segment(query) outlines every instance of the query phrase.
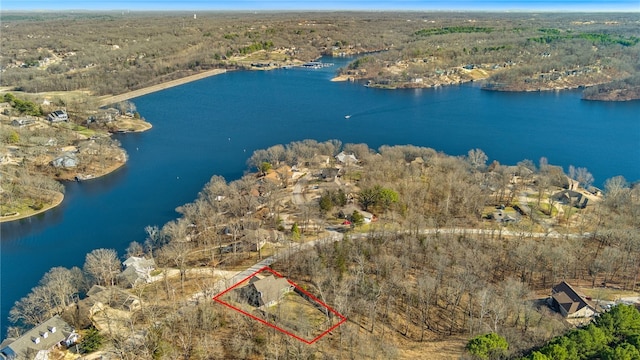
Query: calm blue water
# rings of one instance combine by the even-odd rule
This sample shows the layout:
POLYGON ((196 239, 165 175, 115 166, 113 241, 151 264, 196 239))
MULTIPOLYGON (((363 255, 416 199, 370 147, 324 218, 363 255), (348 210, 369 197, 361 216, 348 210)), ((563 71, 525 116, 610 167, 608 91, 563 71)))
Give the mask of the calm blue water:
MULTIPOLYGON (((429 147, 454 155, 462 155, 472 148, 482 148, 491 159, 510 165, 527 158, 536 162, 544 155, 554 165, 588 167, 599 186, 605 179, 621 174, 631 181, 640 179, 640 102, 611 103, 581 102, 579 92, 543 93, 499 93, 482 91, 471 85, 435 89, 390 91, 365 88, 361 84, 329 82, 335 68, 318 70, 295 69, 264 72, 232 72, 134 99, 138 109, 154 126, 153 130, 140 134, 126 134, 119 137, 130 156, 127 166, 104 178, 80 183, 68 183, 65 202, 58 208, 34 218, 1 225, 1 285, 0 338, 5 335, 7 313, 15 301, 26 295, 48 269, 55 266, 82 266, 86 253, 100 247, 117 249, 121 255, 131 241, 145 241, 144 226, 162 224, 176 217, 175 208, 195 199, 199 191, 212 175, 222 175, 228 180, 238 179, 246 169, 246 160, 254 150, 277 144, 310 138, 322 141, 335 138, 345 143, 366 143, 374 149, 384 144, 410 144, 429 147)), ((347 60, 331 59, 338 67, 347 60)))

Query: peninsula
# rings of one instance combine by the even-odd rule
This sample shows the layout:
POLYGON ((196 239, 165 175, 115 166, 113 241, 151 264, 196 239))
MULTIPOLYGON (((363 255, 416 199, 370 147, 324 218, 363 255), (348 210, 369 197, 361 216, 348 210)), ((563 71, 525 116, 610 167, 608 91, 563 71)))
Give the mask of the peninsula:
MULTIPOLYGON (((601 326, 612 334, 640 321, 640 314, 632 303, 640 301, 637 284, 639 248, 631 230, 637 228, 638 186, 630 186, 617 177, 606 181, 604 192, 591 186, 590 173, 582 167, 568 172, 541 159, 538 165, 526 160, 513 165, 490 162, 481 149, 472 149, 464 156, 449 156, 428 148, 412 146, 383 146, 376 151, 363 144, 343 144, 337 140, 322 142, 306 140, 255 151, 247 161, 250 171, 231 184, 214 174, 193 201, 177 208, 179 216, 161 226, 147 226, 147 239, 130 243, 122 264, 115 249, 96 249, 87 254, 83 269, 52 268, 29 294, 16 303, 10 321, 36 328, 57 315, 79 331, 78 348, 85 354, 107 357, 126 351, 132 358, 153 359, 161 347, 161 358, 192 359, 206 353, 207 358, 269 358, 276 356, 332 357, 413 359, 418 358, 458 359, 469 354, 498 353, 504 358, 533 358, 533 352, 553 353, 544 343, 563 334, 569 339, 560 343, 570 351, 580 351, 573 345, 601 326), (84 289, 75 302, 67 300, 80 291, 84 289), (46 305, 31 306, 37 300, 46 305)), ((633 328, 622 344, 599 337, 599 352, 636 351, 633 328)))

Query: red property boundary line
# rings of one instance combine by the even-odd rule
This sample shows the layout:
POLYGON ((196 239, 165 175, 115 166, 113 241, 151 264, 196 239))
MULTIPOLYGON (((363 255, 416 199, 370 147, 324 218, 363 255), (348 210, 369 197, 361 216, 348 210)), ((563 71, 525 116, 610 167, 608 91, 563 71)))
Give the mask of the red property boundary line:
POLYGON ((339 322, 313 339, 309 340, 296 335, 275 325, 257 317, 222 300, 221 297, 249 279, 262 272, 267 271, 280 278, 284 278, 284 276, 267 266, 265 266, 235 284, 221 293, 212 298, 213 300, 245 315, 263 324, 279 331, 298 340, 307 344, 312 344, 345 322, 348 319, 323 302, 288 279, 286 279, 288 283, 317 303, 323 306, 340 319, 339 322))

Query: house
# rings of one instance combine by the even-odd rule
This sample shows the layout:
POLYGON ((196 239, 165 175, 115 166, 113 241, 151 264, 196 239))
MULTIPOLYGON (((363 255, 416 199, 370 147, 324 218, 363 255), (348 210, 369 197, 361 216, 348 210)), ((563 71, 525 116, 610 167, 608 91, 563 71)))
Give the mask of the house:
POLYGON ((88 307, 91 315, 108 307, 113 309, 127 311, 131 312, 140 309, 140 301, 138 297, 129 293, 124 290, 114 286, 106 287, 98 285, 94 285, 87 293, 87 298, 80 301, 83 305, 88 307))
POLYGON ((78 341, 79 336, 72 327, 57 315, 28 331, 24 334, 15 340, 9 339, 5 340, 0 347, 0 359, 12 360, 33 359, 41 360, 48 359, 49 352, 54 348, 60 346, 69 347, 78 341))
POLYGON ((334 157, 339 162, 343 164, 355 164, 359 162, 359 160, 352 154, 347 154, 343 151, 334 157))
POLYGON ((589 186, 586 190, 593 195, 598 196, 602 196, 602 190, 598 188, 593 186, 589 186))
POLYGON ((593 316, 596 312, 595 307, 588 302, 584 297, 579 294, 567 283, 563 281, 559 284, 554 286, 552 289, 551 297, 549 300, 550 306, 551 306, 558 311, 566 318, 588 318, 593 316))
POLYGON ((62 154, 62 155, 55 159, 51 161, 51 165, 52 165, 57 168, 72 168, 77 167, 78 163, 78 160, 76 154, 71 152, 66 152, 62 154))
POLYGON ((291 167, 287 166, 288 165, 284 165, 270 172, 264 176, 264 180, 265 179, 278 186, 282 186, 286 187, 292 184, 292 180, 291 182, 292 174, 291 167))
POLYGON ((118 275, 118 282, 127 286, 128 287, 134 287, 140 284, 146 283, 150 283, 152 280, 151 272, 157 267, 153 259, 147 259, 140 257, 131 256, 124 261, 125 270, 118 275))
POLYGON ((328 182, 336 181, 335 180, 339 175, 339 169, 335 168, 330 168, 326 167, 328 168, 323 168, 320 174, 320 178, 328 182))
POLYGON ((250 279, 249 284, 239 289, 238 290, 240 298, 242 299, 251 305, 258 308, 264 308, 274 305, 279 302, 283 295, 293 290, 293 286, 284 278, 277 278, 274 276, 270 275, 263 278, 259 278, 255 276, 250 279))
POLYGON ((329 166, 330 164, 330 156, 327 155, 315 154, 309 163, 314 166, 319 167, 329 166))
POLYGON ((67 122, 68 120, 68 116, 65 110, 56 110, 48 115, 47 119, 51 122, 53 123, 60 122, 67 122))
POLYGON ((24 118, 18 118, 20 119, 16 119, 12 120, 11 125, 15 127, 23 127, 34 124, 36 122, 34 119, 24 118))
POLYGON ((119 110, 115 108, 109 108, 105 109, 100 109, 97 114, 96 119, 98 122, 107 123, 111 122, 117 119, 117 117, 121 114, 119 110))
POLYGON ((581 209, 586 207, 588 202, 588 198, 579 192, 572 190, 564 190, 552 195, 553 199, 563 204, 570 205, 581 209))
POLYGON ((518 221, 519 219, 507 213, 502 209, 498 209, 492 213, 492 218, 496 220, 496 222, 505 223, 514 223, 518 221))

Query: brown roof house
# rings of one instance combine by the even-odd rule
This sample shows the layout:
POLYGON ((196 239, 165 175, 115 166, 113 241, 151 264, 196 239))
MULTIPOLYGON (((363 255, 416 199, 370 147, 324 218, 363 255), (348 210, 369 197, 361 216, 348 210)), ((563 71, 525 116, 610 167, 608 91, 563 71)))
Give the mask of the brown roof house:
POLYGON ((0 346, 0 359, 7 360, 38 359, 36 360, 49 359, 49 352, 56 347, 61 346, 68 347, 77 342, 79 336, 69 324, 56 315, 28 331, 17 339, 6 339, 0 346))
POLYGON ((596 310, 584 297, 579 294, 567 283, 564 281, 552 288, 552 292, 550 300, 550 305, 562 314, 566 318, 587 318, 591 317, 595 314, 596 310))
POLYGON ((256 275, 250 279, 249 284, 237 290, 239 298, 245 301, 251 305, 258 308, 265 308, 274 305, 279 302, 283 295, 293 290, 293 286, 284 278, 277 278, 271 275, 270 275, 260 279, 256 275))

